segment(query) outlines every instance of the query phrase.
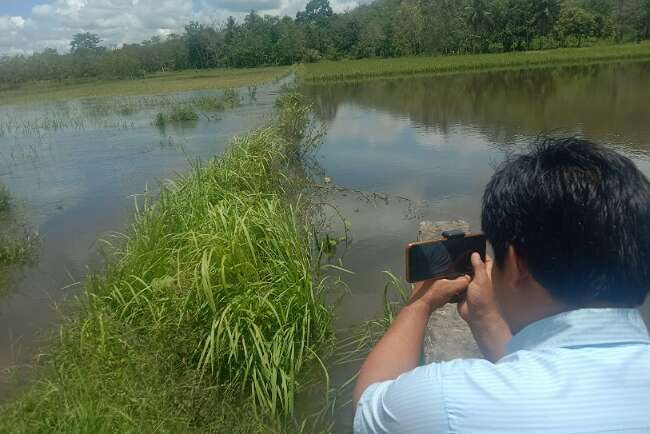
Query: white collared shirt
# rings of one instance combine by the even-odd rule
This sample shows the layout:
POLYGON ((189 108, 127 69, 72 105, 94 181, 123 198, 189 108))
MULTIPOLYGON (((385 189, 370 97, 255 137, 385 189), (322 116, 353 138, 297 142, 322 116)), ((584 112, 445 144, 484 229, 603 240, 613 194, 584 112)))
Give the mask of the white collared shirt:
POLYGON ((528 326, 514 336, 508 346, 507 355, 495 364, 485 360, 460 360, 423 366, 401 376, 395 380, 372 385, 364 393, 355 412, 354 430, 355 434, 378 433, 568 433, 650 433, 650 340, 646 326, 638 309, 581 309, 549 317, 528 326))

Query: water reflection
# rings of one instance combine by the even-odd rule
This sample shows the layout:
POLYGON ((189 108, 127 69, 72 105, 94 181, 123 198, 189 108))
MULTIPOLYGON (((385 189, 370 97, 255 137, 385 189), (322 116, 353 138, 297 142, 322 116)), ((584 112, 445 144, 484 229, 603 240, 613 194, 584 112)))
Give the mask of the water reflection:
POLYGON ((489 141, 499 145, 511 143, 522 136, 533 136, 543 132, 576 133, 625 147, 632 151, 647 152, 650 127, 647 103, 650 99, 650 63, 619 64, 503 72, 494 72, 368 82, 327 86, 309 86, 304 89, 313 97, 318 112, 323 120, 332 121, 340 119, 339 110, 349 104, 371 110, 379 110, 399 118, 408 118, 413 125, 445 134, 460 125, 480 131, 489 141))

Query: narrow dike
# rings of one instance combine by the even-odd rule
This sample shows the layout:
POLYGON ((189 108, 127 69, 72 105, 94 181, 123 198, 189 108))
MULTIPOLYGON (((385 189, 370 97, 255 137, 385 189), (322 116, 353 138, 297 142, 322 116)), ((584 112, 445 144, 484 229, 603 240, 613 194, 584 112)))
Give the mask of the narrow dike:
POLYGON ((105 272, 89 276, 78 314, 66 320, 55 341, 37 361, 32 386, 0 410, 0 432, 289 432, 302 424, 294 411, 297 391, 322 364, 317 356, 332 346, 331 310, 324 303, 325 284, 317 278, 317 261, 310 248, 312 230, 305 203, 296 192, 303 181, 301 163, 310 116, 309 109, 298 94, 286 94, 278 98, 276 117, 266 126, 234 140, 226 154, 166 184, 157 199, 139 208, 127 233, 106 243, 107 259, 105 272))

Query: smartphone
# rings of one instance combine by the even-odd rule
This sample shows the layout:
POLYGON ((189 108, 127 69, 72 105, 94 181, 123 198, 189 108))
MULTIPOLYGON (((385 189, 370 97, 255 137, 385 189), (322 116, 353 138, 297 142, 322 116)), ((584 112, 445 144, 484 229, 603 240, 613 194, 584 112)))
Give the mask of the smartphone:
POLYGON ((433 279, 453 279, 465 275, 473 276, 473 269, 471 263, 471 255, 477 251, 485 262, 487 244, 485 235, 478 233, 474 234, 457 231, 443 232, 443 237, 423 242, 410 243, 406 249, 406 279, 409 283, 413 283, 433 279))

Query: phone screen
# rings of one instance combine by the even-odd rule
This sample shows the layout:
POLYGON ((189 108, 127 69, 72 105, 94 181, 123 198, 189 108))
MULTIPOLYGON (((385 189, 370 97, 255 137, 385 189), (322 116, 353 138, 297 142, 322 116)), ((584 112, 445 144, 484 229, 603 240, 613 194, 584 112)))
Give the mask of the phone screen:
POLYGON ((447 278, 452 279, 466 274, 472 275, 471 255, 475 252, 479 252, 485 261, 486 247, 486 237, 481 234, 457 238, 414 244, 407 249, 407 281, 412 283, 437 278, 447 278))

